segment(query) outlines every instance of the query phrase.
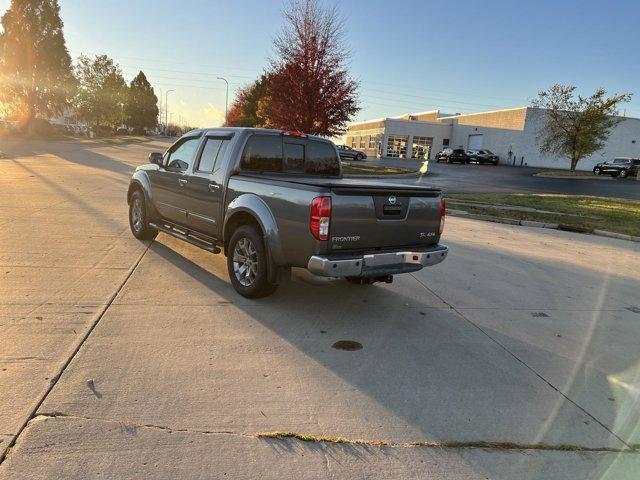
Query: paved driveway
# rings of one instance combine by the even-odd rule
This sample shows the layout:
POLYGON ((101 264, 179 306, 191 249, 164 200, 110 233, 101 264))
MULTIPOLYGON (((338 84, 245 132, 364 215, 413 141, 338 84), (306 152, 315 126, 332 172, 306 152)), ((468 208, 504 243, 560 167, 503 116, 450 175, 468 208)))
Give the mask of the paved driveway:
POLYGON ((153 145, 56 145, 10 160, 0 160, 0 224, 0 449, 2 453, 15 442, 0 466, 0 479, 170 478, 402 478, 635 479, 640 468, 640 454, 619 452, 640 441, 640 322, 638 244, 613 239, 448 218, 445 239, 452 251, 444 263, 412 275, 397 276, 393 285, 356 286, 340 281, 319 285, 299 271, 270 298, 252 302, 235 294, 228 281, 224 260, 162 234, 152 243, 140 243, 128 233, 125 198, 128 176, 153 145), (364 348, 349 352, 331 347, 339 340, 358 341, 364 348), (307 439, 262 437, 259 432, 289 432, 307 439))
MULTIPOLYGON (((437 186, 450 193, 469 193, 484 192, 488 193, 503 192, 526 193, 551 193, 577 195, 589 195, 635 199, 640 199, 640 182, 632 178, 624 179, 605 177, 579 180, 542 177, 537 177, 533 175, 544 170, 539 168, 484 165, 471 164, 467 165, 438 163, 432 160, 429 165, 428 173, 418 180, 422 183, 437 186)), ((376 161, 370 160, 366 164, 397 166, 413 168, 419 168, 420 164, 412 161, 394 160, 376 161)), ((403 183, 415 182, 415 180, 403 179, 403 183)))

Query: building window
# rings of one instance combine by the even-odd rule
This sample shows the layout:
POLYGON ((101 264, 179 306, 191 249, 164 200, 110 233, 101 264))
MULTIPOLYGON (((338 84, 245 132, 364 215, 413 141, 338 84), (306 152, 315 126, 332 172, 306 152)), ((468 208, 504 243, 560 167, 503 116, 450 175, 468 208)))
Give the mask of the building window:
POLYGON ((361 135, 359 143, 359 148, 364 150, 366 142, 366 137, 361 135))
POLYGON ((380 136, 379 134, 377 135, 372 135, 369 137, 369 141, 368 148, 371 149, 377 149, 378 145, 380 141, 380 136))
POLYGON ((414 136, 412 146, 412 158, 421 159, 429 159, 432 143, 433 145, 433 138, 431 137, 414 136))
POLYGON ((353 148, 356 148, 356 141, 357 137, 353 137, 352 140, 351 145, 349 145, 353 148))
POLYGON ((387 149, 386 156, 393 158, 406 158, 408 136, 389 135, 387 145, 387 149))
POLYGON ((448 138, 444 138, 442 143, 443 147, 448 147, 450 143, 449 144, 449 140, 448 138))

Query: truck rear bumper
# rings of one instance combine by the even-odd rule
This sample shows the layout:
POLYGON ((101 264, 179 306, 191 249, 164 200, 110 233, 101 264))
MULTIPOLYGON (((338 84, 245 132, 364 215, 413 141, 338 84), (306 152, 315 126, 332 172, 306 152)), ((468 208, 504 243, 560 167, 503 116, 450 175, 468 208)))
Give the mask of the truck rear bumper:
POLYGON ((319 276, 334 277, 362 277, 366 278, 412 272, 442 262, 448 254, 448 247, 444 245, 437 245, 426 249, 421 249, 414 251, 400 251, 348 256, 342 255, 312 256, 308 262, 307 269, 312 273, 319 276))

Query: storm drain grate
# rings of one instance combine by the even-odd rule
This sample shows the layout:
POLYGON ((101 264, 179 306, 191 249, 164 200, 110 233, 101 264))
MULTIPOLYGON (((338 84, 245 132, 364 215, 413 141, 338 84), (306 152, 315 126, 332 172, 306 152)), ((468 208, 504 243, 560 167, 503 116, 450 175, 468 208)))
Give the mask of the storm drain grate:
POLYGON ((629 307, 626 307, 627 310, 632 312, 635 313, 640 314, 640 308, 633 306, 629 307))
POLYGON ((342 340, 335 342, 331 347, 339 350, 352 351, 360 350, 364 347, 358 342, 350 340, 342 340))
POLYGON ((530 314, 534 317, 545 318, 549 317, 549 315, 544 312, 534 312, 530 314))

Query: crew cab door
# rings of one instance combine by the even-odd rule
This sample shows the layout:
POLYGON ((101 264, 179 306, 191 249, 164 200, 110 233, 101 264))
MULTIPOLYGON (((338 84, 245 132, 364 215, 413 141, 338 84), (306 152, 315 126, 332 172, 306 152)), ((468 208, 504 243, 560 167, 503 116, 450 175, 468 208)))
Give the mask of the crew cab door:
POLYGON ((187 221, 187 211, 188 201, 184 189, 188 181, 188 171, 193 162, 201 139, 197 137, 184 137, 171 146, 165 154, 163 165, 157 170, 149 171, 149 177, 156 209, 164 219, 178 224, 185 225, 187 221))
POLYGON ((224 189, 225 170, 222 166, 232 135, 227 134, 217 135, 206 135, 201 152, 185 186, 185 192, 189 199, 187 217, 188 226, 196 231, 215 238, 220 237, 221 211, 224 189))

